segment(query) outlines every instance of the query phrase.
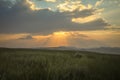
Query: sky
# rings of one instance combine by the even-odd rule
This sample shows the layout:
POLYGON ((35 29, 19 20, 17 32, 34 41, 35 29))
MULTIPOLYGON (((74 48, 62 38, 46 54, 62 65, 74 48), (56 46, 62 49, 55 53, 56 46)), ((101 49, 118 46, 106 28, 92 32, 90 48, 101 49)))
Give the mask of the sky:
POLYGON ((86 48, 107 47, 120 47, 120 0, 0 0, 0 47, 21 48, 26 48, 47 47, 53 47, 64 46, 71 47, 86 48))

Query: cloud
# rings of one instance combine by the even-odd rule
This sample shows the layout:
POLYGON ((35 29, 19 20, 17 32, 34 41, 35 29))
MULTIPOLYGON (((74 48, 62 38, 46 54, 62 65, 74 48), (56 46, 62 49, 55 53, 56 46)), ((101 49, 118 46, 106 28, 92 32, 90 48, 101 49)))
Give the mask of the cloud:
POLYGON ((84 34, 80 34, 82 33, 75 31, 77 32, 69 32, 67 33, 71 36, 69 37, 76 38, 88 38, 88 36, 84 34))
POLYGON ((100 6, 103 2, 105 0, 100 0, 96 2, 95 7, 96 7, 100 6))
MULTIPOLYGON (((39 10, 43 10, 45 9, 52 10, 49 8, 45 8, 37 7, 35 3, 29 0, 26 0, 26 3, 28 3, 30 9, 34 11, 37 10, 35 11, 39 10)), ((55 2, 55 0, 47 0, 45 1, 51 2, 55 2)), ((43 0, 38 0, 41 1, 43 0)))
POLYGON ((86 9, 79 11, 75 10, 77 11, 71 12, 74 14, 72 16, 75 18, 81 17, 82 18, 92 15, 93 15, 96 10, 91 8, 92 9, 86 9))
POLYGON ((66 11, 71 12, 79 8, 86 7, 80 4, 82 2, 80 1, 71 2, 69 1, 65 1, 65 2, 58 5, 57 8, 58 8, 60 12, 68 12, 66 11))
POLYGON ((48 2, 56 2, 56 0, 45 0, 48 2))
POLYGON ((17 39, 22 40, 29 40, 34 39, 31 35, 27 35, 25 36, 17 39))
POLYGON ((120 26, 113 25, 115 26, 109 26, 104 29, 106 30, 110 30, 119 31, 120 30, 120 26))
POLYGON ((24 47, 22 48, 27 47, 40 47, 57 46, 71 46, 83 48, 101 47, 103 46, 120 47, 120 42, 119 44, 120 38, 119 39, 120 34, 119 31, 114 31, 110 30, 112 31, 106 30, 101 30, 97 31, 77 31, 61 32, 55 32, 51 34, 47 35, 33 34, 35 35, 31 34, 3 34, 1 35, 0 33, 0 46, 5 47, 24 47), (28 37, 26 40, 27 35, 28 37), (34 39, 31 39, 32 38, 34 39))
POLYGON ((1 25, 0 29, 0 33, 32 33, 49 34, 58 31, 74 31, 91 30, 96 30, 103 29, 109 25, 104 19, 100 17, 101 18, 95 18, 97 17, 93 15, 99 14, 96 12, 100 9, 94 9, 92 5, 90 5, 90 4, 86 6, 82 4, 82 3, 78 1, 74 2, 68 2, 64 3, 69 5, 65 5, 66 9, 65 11, 64 9, 62 13, 60 7, 59 6, 59 10, 53 11, 47 8, 38 7, 39 9, 37 10, 36 11, 37 7, 34 2, 26 2, 30 0, 20 0, 18 1, 14 4, 12 4, 11 8, 6 7, 9 2, 2 0, 0 6, 0 25, 1 25), (31 8, 33 9, 35 10, 31 10, 31 8), (73 21, 72 23, 72 19, 74 19, 73 21), (78 21, 76 20, 79 19, 78 21), (70 6, 71 5, 73 6, 70 6), (4 7, 1 7, 2 6, 4 7), (92 19, 94 20, 91 20, 92 19))
POLYGON ((80 11, 87 9, 92 9, 94 7, 90 4, 85 5, 83 4, 82 4, 81 0, 77 1, 65 1, 65 2, 58 5, 57 6, 58 10, 61 12, 67 12, 80 11))
POLYGON ((31 1, 30 0, 26 0, 26 3, 28 3, 30 7, 31 10, 40 10, 42 8, 37 8, 35 4, 31 1))
POLYGON ((98 15, 93 15, 83 18, 74 18, 73 17, 72 22, 81 23, 85 23, 93 21, 99 18, 98 15))

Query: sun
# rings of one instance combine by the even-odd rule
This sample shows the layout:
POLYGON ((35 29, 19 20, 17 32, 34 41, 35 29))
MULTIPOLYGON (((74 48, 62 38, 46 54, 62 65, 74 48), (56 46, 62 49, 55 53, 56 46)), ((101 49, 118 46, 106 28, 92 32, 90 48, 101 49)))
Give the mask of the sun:
POLYGON ((54 32, 51 37, 48 45, 53 47, 62 46, 68 46, 68 36, 67 32, 61 31, 57 32, 54 32))
POLYGON ((56 35, 63 36, 67 33, 63 31, 58 31, 60 32, 54 32, 53 35, 56 35))

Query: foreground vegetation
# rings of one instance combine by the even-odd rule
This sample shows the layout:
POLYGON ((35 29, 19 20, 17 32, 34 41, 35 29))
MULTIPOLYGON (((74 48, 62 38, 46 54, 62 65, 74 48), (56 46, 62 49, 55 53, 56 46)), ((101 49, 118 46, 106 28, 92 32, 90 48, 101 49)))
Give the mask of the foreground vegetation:
POLYGON ((46 50, 20 49, 7 49, 1 48, 0 51, 0 80, 120 80, 120 56, 118 55, 111 55, 99 54, 91 52, 79 51, 66 51, 50 50, 46 50))

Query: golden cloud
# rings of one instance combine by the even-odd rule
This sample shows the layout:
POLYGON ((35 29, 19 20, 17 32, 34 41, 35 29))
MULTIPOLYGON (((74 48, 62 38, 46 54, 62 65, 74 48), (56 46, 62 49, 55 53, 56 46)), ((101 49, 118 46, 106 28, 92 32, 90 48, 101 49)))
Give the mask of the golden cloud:
POLYGON ((105 0, 99 0, 101 1, 97 1, 95 5, 95 7, 96 7, 100 6, 103 2, 105 0))
POLYGON ((81 5, 81 1, 65 1, 65 2, 58 5, 57 8, 58 8, 60 12, 72 12, 76 10, 80 10, 79 11, 86 9, 91 9, 93 6, 89 4, 86 6, 82 4, 81 5))
POLYGON ((85 23, 93 21, 99 18, 101 18, 97 15, 93 15, 83 18, 72 18, 72 22, 79 23, 85 23))
POLYGON ((30 5, 30 9, 33 10, 40 10, 42 8, 37 8, 35 4, 33 4, 35 3, 29 0, 26 0, 26 2, 30 5))
POLYGON ((56 0, 45 0, 48 2, 56 2, 56 0))
MULTIPOLYGON (((26 0, 26 3, 28 3, 31 10, 35 11, 36 10, 43 10, 45 8, 39 8, 41 7, 38 8, 35 4, 35 3, 29 0, 26 0)), ((46 8, 49 10, 51 10, 51 8, 46 8)), ((55 1, 53 0, 46 0, 49 1, 55 1)))
MULTIPOLYGON (((0 34, 0 44, 1 44, 0 46, 5 46, 10 47, 8 46, 19 47, 37 47, 35 46, 39 47, 41 46, 48 47, 53 46, 51 47, 62 46, 74 46, 79 45, 78 47, 88 47, 89 46, 83 46, 85 45, 80 46, 82 45, 80 44, 86 44, 86 45, 90 43, 92 43, 92 47, 93 46, 95 41, 98 41, 104 44, 114 46, 119 46, 119 42, 120 38, 119 39, 120 34, 119 31, 105 30, 100 30, 96 31, 70 31, 66 32, 62 31, 54 32, 52 34, 46 35, 38 35, 40 34, 33 35, 31 36, 35 39, 32 39, 28 40, 30 39, 22 40, 18 38, 20 38, 28 35, 32 35, 30 34, 0 34), (73 43, 73 39, 75 44, 70 44, 73 43)), ((99 44, 95 46, 100 46, 99 44)))
MULTIPOLYGON (((54 2, 57 2, 57 0, 45 0, 46 4, 48 2, 53 2, 53 6, 54 4, 55 6, 53 7, 57 9, 56 10, 60 11, 61 12, 72 12, 76 10, 80 11, 86 9, 92 9, 94 7, 95 8, 101 5, 103 1, 104 0, 97 1, 95 5, 93 5, 89 4, 85 5, 81 3, 81 0, 79 1, 75 1, 67 0, 58 2, 58 4, 56 5, 54 3, 54 2)), ((36 3, 35 2, 30 0, 26 0, 26 3, 28 3, 30 8, 30 9, 34 11, 35 10, 41 10, 46 9, 46 8, 43 8, 39 6, 40 7, 36 6, 36 3)), ((50 7, 47 8, 49 10, 52 10, 52 8, 50 7)))

